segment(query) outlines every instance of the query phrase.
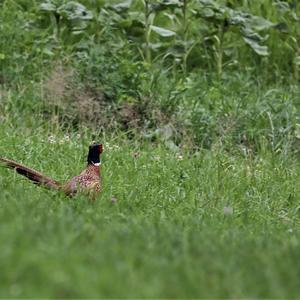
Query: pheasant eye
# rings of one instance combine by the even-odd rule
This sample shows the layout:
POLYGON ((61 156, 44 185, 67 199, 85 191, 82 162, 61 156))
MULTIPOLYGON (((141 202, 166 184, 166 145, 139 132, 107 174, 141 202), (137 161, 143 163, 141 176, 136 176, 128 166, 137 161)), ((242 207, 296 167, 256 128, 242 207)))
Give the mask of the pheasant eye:
POLYGON ((103 151, 103 145, 101 143, 99 146, 99 152, 102 153, 103 151))

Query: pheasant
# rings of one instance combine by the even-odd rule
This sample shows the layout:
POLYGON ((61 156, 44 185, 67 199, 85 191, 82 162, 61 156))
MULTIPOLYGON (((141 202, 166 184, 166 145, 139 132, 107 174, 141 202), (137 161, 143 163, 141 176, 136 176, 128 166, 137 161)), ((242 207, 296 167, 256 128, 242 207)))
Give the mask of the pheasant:
POLYGON ((36 171, 12 160, 5 158, 0 157, 0 162, 4 164, 8 168, 15 169, 16 172, 26 177, 30 180, 35 184, 51 189, 59 190, 63 192, 68 196, 72 197, 78 192, 86 192, 94 199, 97 194, 101 191, 101 181, 100 166, 101 162, 100 155, 103 151, 103 147, 102 144, 94 144, 89 146, 89 150, 87 158, 87 166, 79 175, 74 177, 63 184, 36 171))

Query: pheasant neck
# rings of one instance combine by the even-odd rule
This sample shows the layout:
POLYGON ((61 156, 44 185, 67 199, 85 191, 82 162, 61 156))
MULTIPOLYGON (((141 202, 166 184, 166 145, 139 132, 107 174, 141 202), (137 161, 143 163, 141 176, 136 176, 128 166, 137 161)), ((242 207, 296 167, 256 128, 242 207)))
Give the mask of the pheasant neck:
POLYGON ((89 172, 93 173, 97 175, 100 175, 100 163, 96 164, 88 164, 87 168, 89 172))

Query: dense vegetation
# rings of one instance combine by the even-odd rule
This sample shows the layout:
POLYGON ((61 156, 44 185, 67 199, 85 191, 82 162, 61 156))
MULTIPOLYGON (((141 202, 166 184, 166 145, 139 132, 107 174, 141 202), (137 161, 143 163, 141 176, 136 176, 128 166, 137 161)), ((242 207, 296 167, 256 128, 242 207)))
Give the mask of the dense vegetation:
POLYGON ((70 201, 61 194, 37 188, 8 170, 0 169, 0 297, 236 297, 299 297, 300 256, 299 252, 300 106, 299 70, 300 66, 300 3, 296 0, 283 1, 217 0, 83 0, 77 1, 55 0, 5 0, 0 2, 0 156, 10 157, 63 181, 79 172, 84 166, 87 147, 92 140, 102 141, 105 146, 102 169, 104 182, 103 194, 92 204, 82 195, 70 201))

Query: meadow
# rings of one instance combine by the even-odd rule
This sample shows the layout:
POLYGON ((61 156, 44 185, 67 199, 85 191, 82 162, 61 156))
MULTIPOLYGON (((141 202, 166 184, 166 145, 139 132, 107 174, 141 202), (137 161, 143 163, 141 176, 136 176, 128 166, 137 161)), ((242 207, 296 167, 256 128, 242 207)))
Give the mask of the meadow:
POLYGON ((136 1, 23 1, 3 1, 0 5, 0 33, 2 40, 0 51, 0 156, 11 158, 62 182, 77 174, 85 167, 88 146, 93 141, 103 142, 102 166, 103 190, 94 203, 81 194, 71 199, 59 192, 40 188, 10 170, 0 167, 0 298, 9 298, 298 298, 300 269, 300 163, 299 48, 298 44, 300 7, 295 1, 247 1, 136 1))
MULTIPOLYGON (((297 297, 299 290, 298 282, 299 270, 299 194, 300 166, 299 159, 262 151, 254 158, 229 154, 220 149, 212 151, 204 150, 194 155, 184 151, 179 158, 163 146, 115 140, 114 145, 105 140, 106 149, 102 159, 103 192, 94 204, 82 196, 70 199, 61 194, 39 188, 9 171, 1 170, 1 297, 202 297, 297 297)), ((89 137, 81 139, 75 135, 66 140, 64 135, 57 133, 55 142, 49 143, 46 131, 17 130, 6 125, 1 125, 1 154, 9 156, 62 181, 78 173, 85 164, 85 150, 89 137)))

